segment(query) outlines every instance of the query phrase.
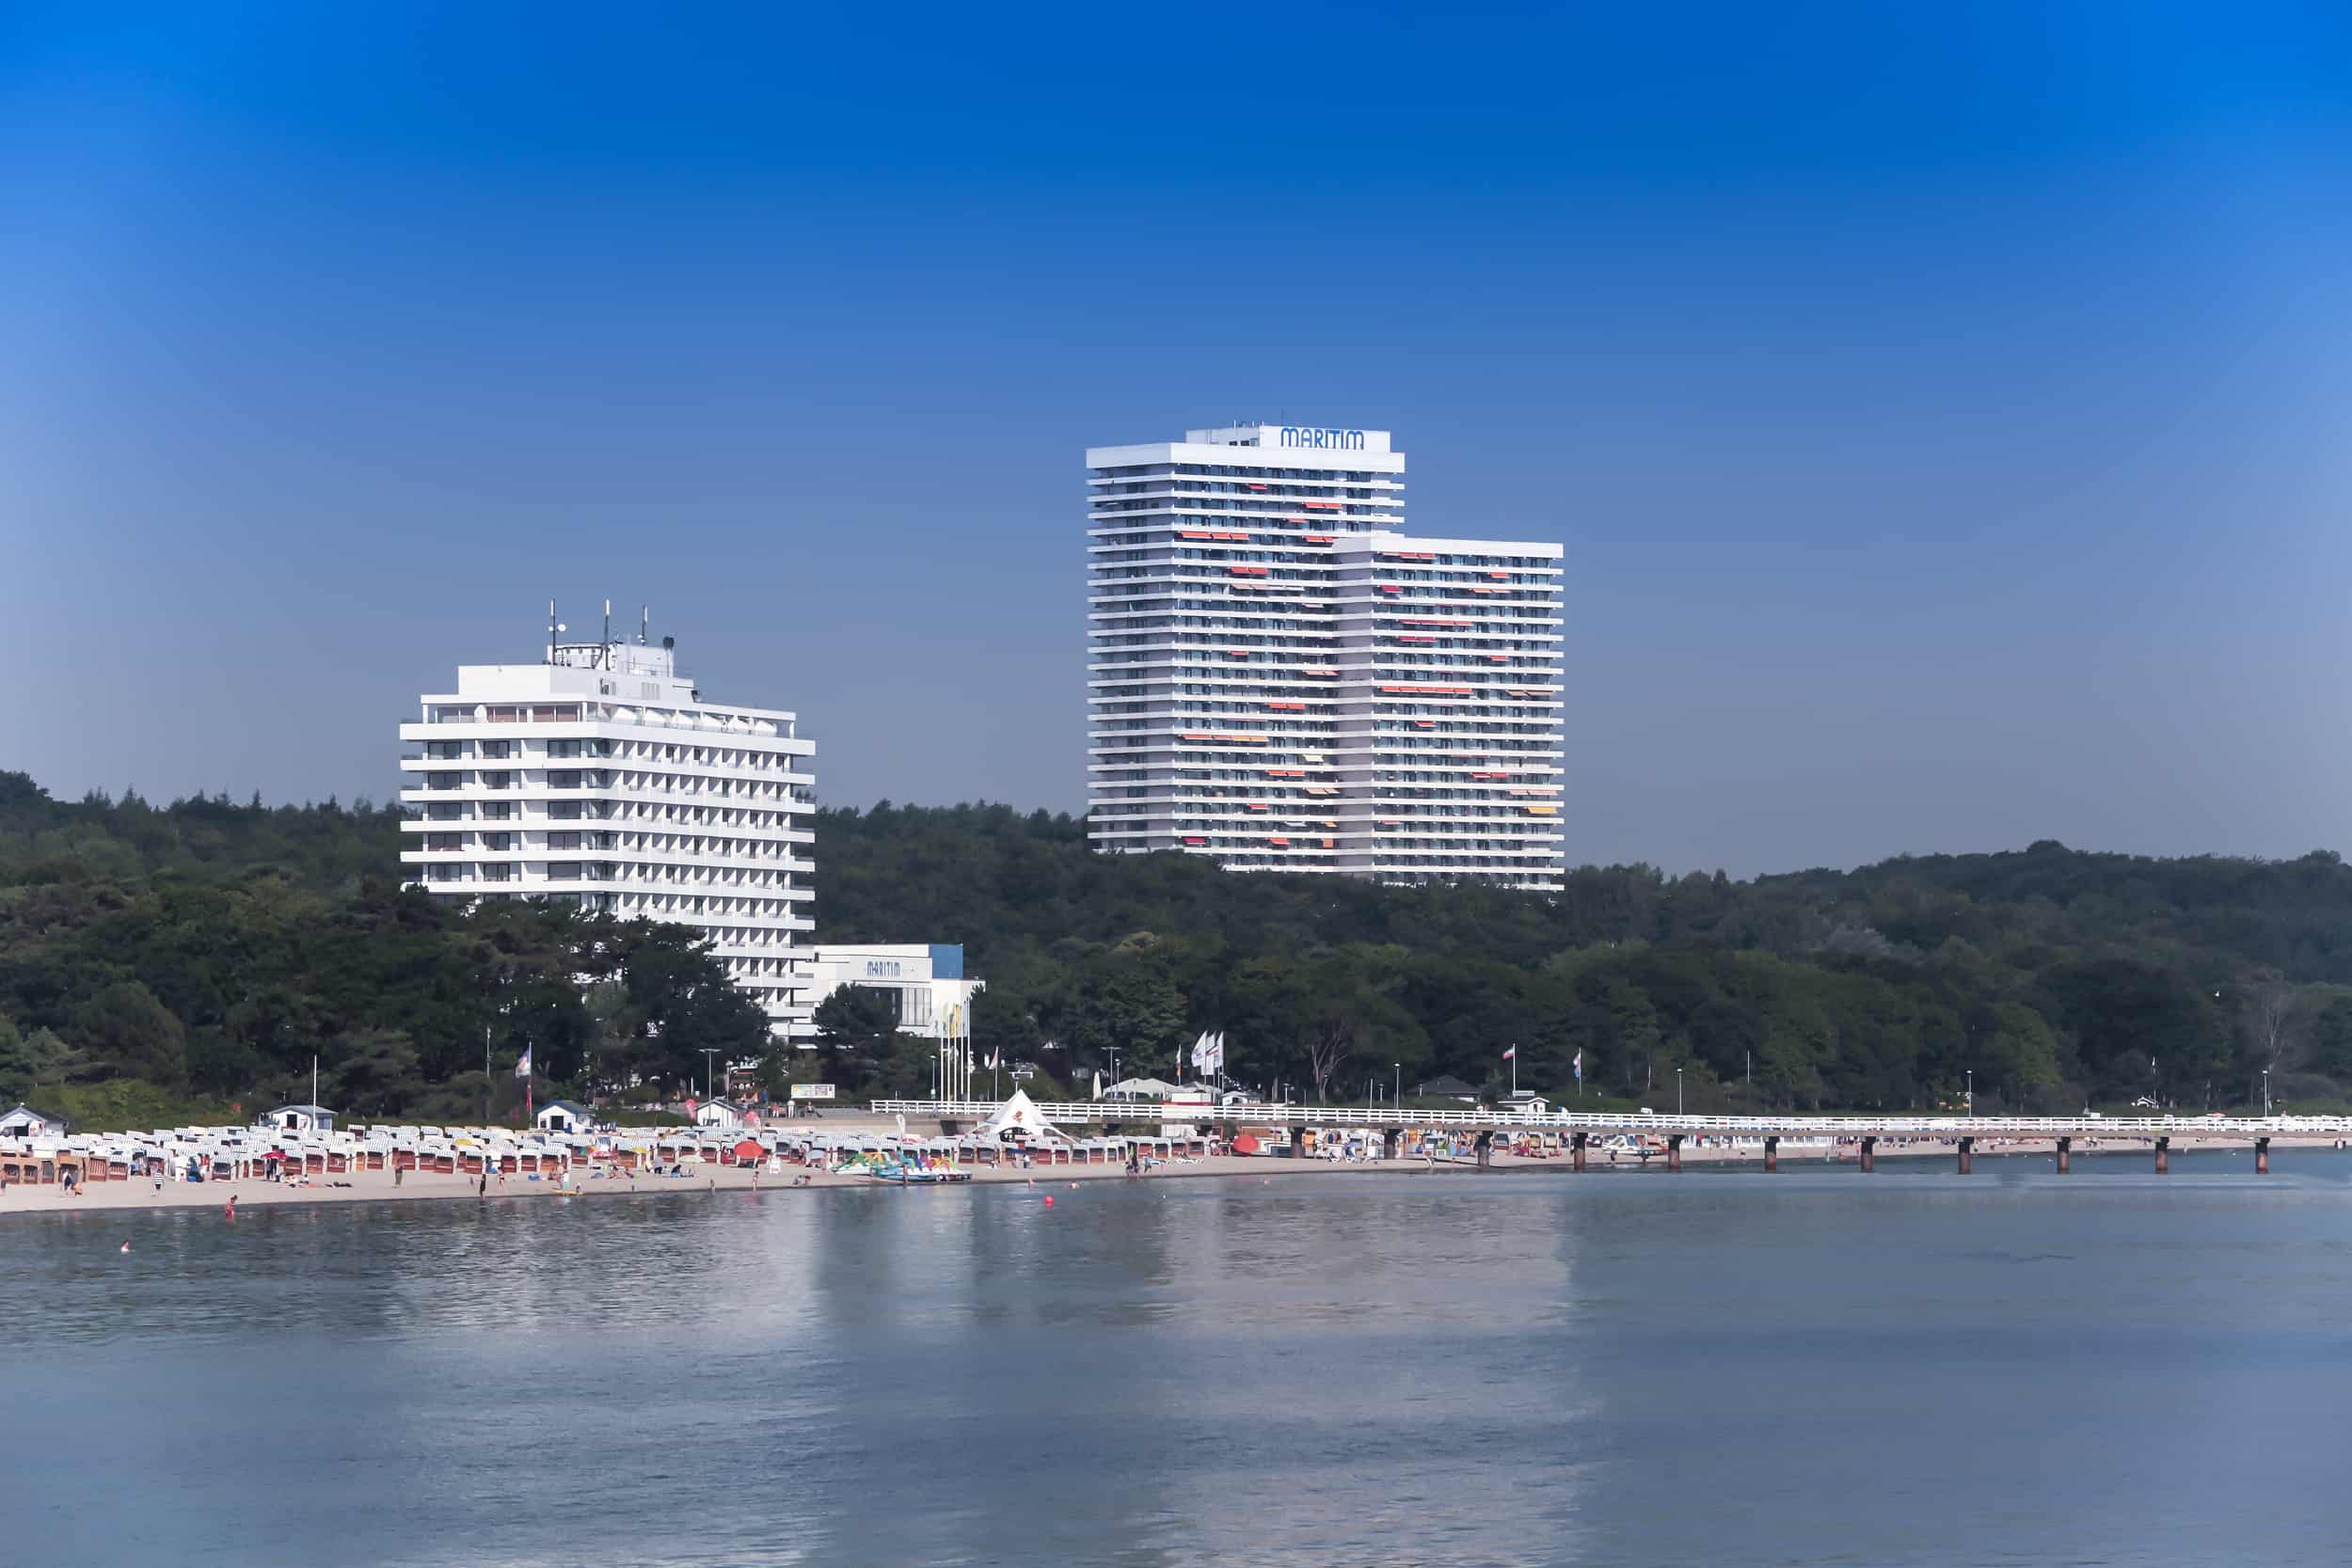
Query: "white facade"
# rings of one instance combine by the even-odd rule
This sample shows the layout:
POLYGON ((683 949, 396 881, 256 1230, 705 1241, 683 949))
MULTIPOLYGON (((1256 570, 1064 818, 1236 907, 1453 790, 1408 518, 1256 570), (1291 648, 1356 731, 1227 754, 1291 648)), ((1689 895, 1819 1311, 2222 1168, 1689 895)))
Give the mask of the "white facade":
POLYGON ((1099 850, 1133 852, 1171 849, 1213 857, 1231 868, 1341 873, 1392 882, 1474 880, 1548 891, 1563 885, 1561 545, 1411 537, 1403 532, 1403 458, 1383 431, 1246 425, 1188 432, 1183 441, 1089 449, 1089 839, 1099 850))
POLYGON ((898 1008, 899 1031, 944 1038, 961 1038, 969 1036, 971 1001, 985 983, 964 977, 962 947, 959 944, 821 944, 811 949, 808 995, 812 1008, 841 986, 853 985, 893 992, 898 1008))
POLYGON ((814 810, 811 742, 798 736, 794 713, 707 701, 676 669, 671 640, 563 644, 552 636, 540 663, 459 667, 455 692, 422 696, 421 721, 401 724, 401 739, 421 749, 401 762, 416 783, 400 799, 416 812, 402 858, 416 886, 444 898, 544 897, 570 900, 589 909, 689 926, 707 939, 729 976, 759 1004, 778 1036, 811 1034, 801 934, 810 930, 811 832, 801 820, 814 810))

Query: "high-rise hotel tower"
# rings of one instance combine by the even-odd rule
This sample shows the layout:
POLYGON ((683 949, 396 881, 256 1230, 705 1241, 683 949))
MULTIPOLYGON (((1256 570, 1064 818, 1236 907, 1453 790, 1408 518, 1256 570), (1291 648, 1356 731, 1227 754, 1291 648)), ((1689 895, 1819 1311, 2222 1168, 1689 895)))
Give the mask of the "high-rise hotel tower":
POLYGON ((459 667, 455 691, 422 696, 421 721, 400 725, 401 740, 418 749, 401 763, 417 780, 400 798, 416 812, 401 858, 417 886, 444 898, 543 897, 697 928, 731 977, 762 1006, 778 1036, 813 1035, 806 973, 811 832, 801 820, 813 811, 812 742, 799 737, 793 712, 708 702, 676 668, 672 638, 656 646, 606 635, 599 642, 563 642, 551 613, 548 643, 539 663, 459 667))
POLYGON ((1231 868, 1339 873, 1394 882, 1475 880, 1546 891, 1563 883, 1561 545, 1410 537, 1402 532, 1404 459, 1384 431, 1246 424, 1187 433, 1182 441, 1089 449, 1089 840, 1104 851, 1176 850, 1213 857, 1231 868))

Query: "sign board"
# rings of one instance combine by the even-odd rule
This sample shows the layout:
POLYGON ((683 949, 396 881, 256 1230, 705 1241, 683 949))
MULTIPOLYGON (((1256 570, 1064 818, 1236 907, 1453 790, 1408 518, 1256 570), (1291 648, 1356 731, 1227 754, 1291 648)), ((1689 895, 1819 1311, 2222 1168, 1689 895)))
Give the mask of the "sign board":
POLYGON ((829 1084, 795 1084, 790 1085, 790 1098, 794 1101, 832 1101, 835 1099, 835 1085, 829 1084))

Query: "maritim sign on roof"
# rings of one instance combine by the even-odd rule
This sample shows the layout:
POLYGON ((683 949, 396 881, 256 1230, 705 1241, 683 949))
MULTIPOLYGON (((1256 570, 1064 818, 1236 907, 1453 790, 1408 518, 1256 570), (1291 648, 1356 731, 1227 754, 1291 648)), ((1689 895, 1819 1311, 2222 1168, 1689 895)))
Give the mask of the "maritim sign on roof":
POLYGON ((1341 451, 1362 451, 1366 449, 1366 436, 1364 431, 1329 428, 1286 426, 1279 429, 1279 445, 1282 448, 1298 448, 1341 451))

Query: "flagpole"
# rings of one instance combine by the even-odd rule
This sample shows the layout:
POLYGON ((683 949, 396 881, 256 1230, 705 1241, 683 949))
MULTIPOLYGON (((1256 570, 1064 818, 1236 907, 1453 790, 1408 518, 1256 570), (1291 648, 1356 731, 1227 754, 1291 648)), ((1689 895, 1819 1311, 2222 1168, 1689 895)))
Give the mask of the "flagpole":
POLYGON ((1512 1093, 1516 1098, 1518 1092, 1517 1072, 1516 1043, 1510 1051, 1512 1093))

